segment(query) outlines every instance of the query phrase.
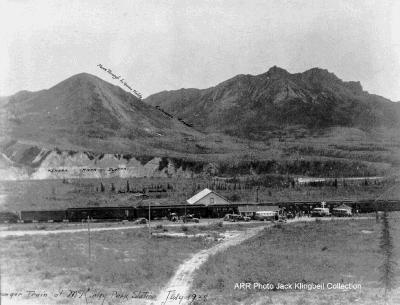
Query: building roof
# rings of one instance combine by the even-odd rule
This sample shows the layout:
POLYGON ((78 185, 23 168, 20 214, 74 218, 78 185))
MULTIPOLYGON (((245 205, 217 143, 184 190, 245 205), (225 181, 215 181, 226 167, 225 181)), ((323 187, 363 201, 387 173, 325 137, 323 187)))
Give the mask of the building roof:
POLYGON ((221 198, 229 203, 230 203, 227 199, 213 191, 207 188, 205 188, 205 189, 201 191, 192 197, 187 200, 188 205, 189 204, 193 204, 200 200, 206 196, 212 193, 217 196, 221 198))
POLYGON ((243 212, 252 212, 269 211, 279 211, 279 207, 277 206, 268 206, 250 205, 246 205, 242 206, 238 206, 238 209, 240 213, 243 212))
POLYGON ((193 204, 195 203, 207 195, 213 192, 213 191, 207 188, 204 189, 187 200, 188 205, 189 204, 193 204))

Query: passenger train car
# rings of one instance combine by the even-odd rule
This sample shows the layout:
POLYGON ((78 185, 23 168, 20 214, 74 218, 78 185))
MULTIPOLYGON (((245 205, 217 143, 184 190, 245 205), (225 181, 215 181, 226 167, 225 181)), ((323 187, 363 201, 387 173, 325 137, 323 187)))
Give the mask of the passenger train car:
MULTIPOLYGON (((76 222, 86 221, 89 217, 92 221, 131 221, 140 218, 149 218, 149 211, 151 219, 160 219, 164 217, 168 218, 170 214, 174 213, 179 216, 190 214, 197 218, 221 218, 228 214, 238 214, 239 206, 243 206, 243 203, 233 203, 229 204, 207 206, 194 204, 192 205, 151 205, 149 210, 149 205, 110 207, 98 207, 70 208, 63 210, 40 210, 20 211, 19 213, 7 212, 0 212, 0 222, 7 223, 18 222, 61 222, 63 221, 76 222)), ((363 213, 387 210, 391 211, 400 210, 400 200, 375 201, 373 200, 345 201, 327 201, 326 206, 331 210, 339 205, 344 203, 349 206, 355 211, 363 213)), ((273 205, 278 206, 287 213, 299 211, 311 212, 314 208, 319 206, 321 202, 293 202, 275 202, 253 203, 257 205, 273 205)))

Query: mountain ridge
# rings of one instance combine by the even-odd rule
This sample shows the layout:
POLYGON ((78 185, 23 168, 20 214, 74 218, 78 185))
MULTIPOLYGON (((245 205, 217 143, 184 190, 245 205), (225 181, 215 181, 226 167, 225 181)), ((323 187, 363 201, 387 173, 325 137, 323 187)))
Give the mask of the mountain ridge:
POLYGON ((0 113, 0 170, 7 179, 57 178, 68 169, 67 177, 88 177, 92 174, 99 178, 109 165, 114 169, 127 167, 126 159, 136 159, 129 168, 115 172, 122 175, 159 175, 162 168, 162 175, 180 175, 179 164, 185 164, 182 168, 190 165, 194 169, 184 175, 195 175, 197 169, 204 175, 212 175, 214 166, 222 175, 251 174, 256 167, 258 174, 273 174, 320 175, 325 172, 336 176, 346 168, 346 175, 375 175, 389 172, 393 166, 398 167, 400 155, 397 128, 390 133, 370 128, 398 126, 397 109, 390 100, 366 93, 358 82, 344 82, 328 71, 320 69, 311 69, 305 73, 292 74, 278 67, 273 67, 265 73, 256 76, 241 74, 209 88, 201 89, 192 88, 160 92, 160 106, 147 104, 130 93, 95 76, 85 73, 75 75, 47 89, 34 92, 21 91, 1 102, 0 113), (142 171, 141 157, 154 159, 151 172, 142 171), (170 159, 178 165, 165 173, 166 163, 170 159), (111 160, 109 164, 103 160, 111 160))
POLYGON ((201 134, 172 117, 168 117, 161 111, 137 98, 130 93, 93 75, 86 73, 79 73, 68 78, 47 89, 34 92, 21 91, 7 99, 0 110, 3 123, 0 134, 0 138, 13 138, 21 140, 34 140, 40 143, 65 147, 81 147, 86 150, 98 149, 103 145, 107 152, 112 147, 127 151, 138 143, 153 145, 157 145, 156 139, 166 142, 172 138, 181 139, 186 136, 195 137, 201 134))
POLYGON ((301 125, 309 129, 322 129, 335 126, 355 127, 365 129, 377 127, 386 127, 391 128, 400 126, 400 106, 385 98, 371 94, 363 90, 360 82, 354 81, 343 81, 334 74, 325 69, 313 68, 300 73, 290 73, 284 69, 274 66, 264 73, 258 75, 240 74, 209 88, 203 89, 183 89, 157 93, 148 97, 144 100, 151 105, 160 107, 170 113, 179 117, 204 132, 223 132, 234 136, 249 137, 267 132, 272 129, 290 125, 301 125), (255 121, 264 123, 255 125, 255 121))

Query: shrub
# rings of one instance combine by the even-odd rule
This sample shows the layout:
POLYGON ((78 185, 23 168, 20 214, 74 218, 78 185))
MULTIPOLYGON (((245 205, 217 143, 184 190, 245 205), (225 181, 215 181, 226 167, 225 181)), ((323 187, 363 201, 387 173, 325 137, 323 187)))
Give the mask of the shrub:
POLYGON ((183 225, 182 224, 181 229, 183 232, 187 232, 188 231, 188 227, 183 225))
POLYGON ((46 271, 42 273, 42 276, 41 274, 42 279, 52 279, 54 276, 48 271, 46 271))

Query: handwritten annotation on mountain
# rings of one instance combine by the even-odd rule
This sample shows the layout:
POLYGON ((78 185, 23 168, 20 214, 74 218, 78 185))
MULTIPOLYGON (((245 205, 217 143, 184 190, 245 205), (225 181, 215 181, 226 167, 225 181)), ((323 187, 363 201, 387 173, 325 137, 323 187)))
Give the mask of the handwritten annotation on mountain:
POLYGON ((130 90, 134 95, 140 99, 142 99, 142 95, 138 92, 130 87, 126 82, 124 78, 120 78, 122 77, 119 75, 118 76, 112 72, 112 70, 105 67, 101 64, 96 65, 101 69, 105 71, 111 75, 113 79, 119 80, 122 84, 130 90))

